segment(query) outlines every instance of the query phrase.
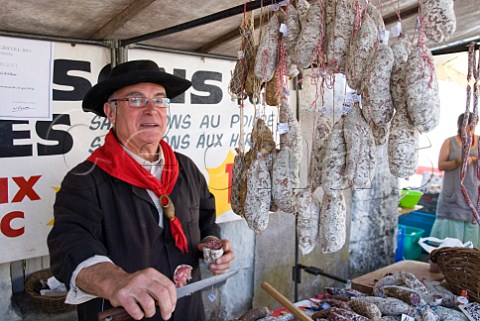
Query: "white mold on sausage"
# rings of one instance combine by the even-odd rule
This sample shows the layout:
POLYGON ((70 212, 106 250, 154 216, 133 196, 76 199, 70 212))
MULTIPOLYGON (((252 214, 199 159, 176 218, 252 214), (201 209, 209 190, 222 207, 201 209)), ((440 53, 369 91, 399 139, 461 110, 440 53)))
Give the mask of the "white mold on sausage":
POLYGON ((351 88, 359 91, 361 82, 365 76, 367 64, 369 61, 371 56, 374 52, 375 45, 377 41, 378 30, 372 18, 367 14, 365 13, 361 27, 354 35, 349 49, 346 55, 345 64, 345 75, 348 86, 351 88))
POLYGON ((372 121, 378 126, 383 126, 390 122, 393 116, 394 111, 390 89, 390 83, 394 57, 392 50, 387 44, 381 42, 377 47, 375 52, 370 59, 365 74, 365 78, 362 85, 362 113, 368 122, 372 121))
POLYGON ((347 151, 346 156, 346 164, 344 173, 350 186, 355 189, 360 188, 365 188, 370 187, 375 172, 376 160, 376 150, 375 141, 370 127, 361 114, 360 108, 357 101, 346 115, 344 122, 344 137, 347 151))
POLYGON ((324 194, 320 213, 319 224, 319 237, 322 253, 334 253, 340 250, 345 243, 346 237, 346 207, 343 193, 339 193, 335 196, 324 194))
POLYGON ((423 32, 424 31, 427 38, 432 41, 437 43, 445 41, 453 34, 456 28, 456 19, 454 9, 454 4, 453 0, 419 0, 420 12, 423 32))
POLYGON ((298 238, 299 248, 303 256, 304 255, 309 254, 314 248, 317 242, 318 238, 319 213, 320 211, 318 201, 310 189, 296 189, 295 193, 297 220, 297 224, 296 226, 298 238))
POLYGON ((269 170, 267 166, 267 161, 265 157, 259 157, 261 158, 254 159, 248 170, 247 179, 247 191, 245 203, 245 217, 248 225, 256 234, 260 234, 268 227, 269 219, 269 212, 271 200, 271 179, 269 170))
POLYGON ((322 165, 322 184, 325 194, 336 195, 341 194, 343 190, 349 187, 347 177, 345 176, 346 158, 347 148, 344 137, 344 119, 342 116, 334 125, 327 139, 325 156, 322 165))
POLYGON ((273 78, 277 63, 277 52, 280 34, 279 30, 280 24, 279 17, 277 11, 270 19, 264 30, 257 50, 254 69, 256 78, 265 82, 273 78))
POLYGON ((322 168, 323 160, 325 156, 326 152, 326 144, 328 136, 331 130, 331 126, 330 121, 326 116, 321 115, 316 118, 314 133, 312 141, 312 146, 308 179, 309 179, 309 185, 313 191, 321 185, 322 179, 322 168))
POLYGON ((294 54, 294 61, 300 68, 306 68, 310 66, 312 60, 318 45, 320 45, 323 52, 324 24, 324 0, 316 0, 311 4, 307 13, 305 22, 303 25, 296 44, 294 54))
POLYGON ((440 102, 438 88, 438 84, 433 59, 429 49, 424 43, 420 43, 412 49, 406 65, 405 78, 408 114, 420 133, 430 132, 438 125, 440 116, 440 102))
POLYGON ((332 32, 328 40, 327 56, 328 66, 333 70, 337 72, 344 72, 344 60, 349 47, 354 23, 355 9, 354 4, 355 0, 337 0, 332 32))

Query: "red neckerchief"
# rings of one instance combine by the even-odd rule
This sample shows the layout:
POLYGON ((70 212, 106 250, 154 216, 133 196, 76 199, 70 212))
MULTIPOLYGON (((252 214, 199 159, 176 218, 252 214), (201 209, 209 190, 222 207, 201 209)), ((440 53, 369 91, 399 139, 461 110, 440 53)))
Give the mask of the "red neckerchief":
MULTIPOLYGON (((172 149, 163 139, 160 142, 164 157, 164 166, 162 172, 160 181, 136 161, 126 153, 115 137, 111 129, 106 136, 104 144, 93 152, 86 160, 93 163, 110 175, 118 179, 138 187, 147 189, 153 191, 156 196, 169 195, 173 190, 179 174, 179 167, 178 162, 172 149)), ((183 253, 188 252, 188 244, 180 222, 178 218, 174 217, 170 222, 170 229, 176 245, 183 253)))

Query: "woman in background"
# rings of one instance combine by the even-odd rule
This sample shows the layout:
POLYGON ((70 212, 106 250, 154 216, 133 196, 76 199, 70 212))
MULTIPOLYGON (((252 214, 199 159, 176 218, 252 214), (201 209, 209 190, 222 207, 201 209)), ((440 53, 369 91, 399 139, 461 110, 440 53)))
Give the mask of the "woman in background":
MULTIPOLYGON (((441 239, 448 237, 458 239, 464 243, 470 240, 476 248, 480 247, 480 229, 478 224, 472 224, 473 215, 461 191, 460 180, 460 173, 462 162, 462 125, 464 118, 464 112, 458 117, 457 124, 458 129, 457 135, 446 139, 442 145, 440 150, 438 164, 438 169, 444 171, 442 189, 440 193, 436 211, 436 218, 431 232, 431 236, 441 239)), ((466 175, 463 183, 471 200, 474 205, 477 203, 479 179, 477 178, 476 171, 478 156, 478 146, 479 136, 475 135, 475 128, 478 122, 473 113, 470 113, 466 130, 468 134, 472 135, 472 145, 468 155, 466 175)))

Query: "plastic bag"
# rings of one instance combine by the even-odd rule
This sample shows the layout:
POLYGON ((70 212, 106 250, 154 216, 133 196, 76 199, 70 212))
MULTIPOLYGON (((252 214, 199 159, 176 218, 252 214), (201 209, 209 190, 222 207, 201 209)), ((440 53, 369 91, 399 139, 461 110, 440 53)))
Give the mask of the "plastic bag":
POLYGON ((463 243, 458 239, 454 238, 450 238, 440 239, 433 237, 427 237, 423 238, 420 238, 418 242, 418 243, 427 253, 431 253, 433 250, 444 247, 456 247, 473 248, 473 243, 470 241, 463 243), (437 246, 432 246, 431 243, 440 244, 437 246), (430 244, 426 242, 431 242, 430 244))

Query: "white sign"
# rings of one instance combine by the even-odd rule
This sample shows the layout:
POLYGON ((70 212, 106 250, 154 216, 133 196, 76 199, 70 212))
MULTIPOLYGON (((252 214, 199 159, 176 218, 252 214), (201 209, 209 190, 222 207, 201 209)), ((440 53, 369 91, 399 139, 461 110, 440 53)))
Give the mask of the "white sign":
MULTIPOLYGON (((0 248, 9 250, 0 251, 0 263, 48 255, 46 239, 53 223, 53 206, 56 194, 66 173, 89 156, 91 152, 102 144, 104 137, 111 126, 106 118, 81 111, 81 101, 87 90, 96 84, 99 72, 109 61, 109 49, 96 46, 78 45, 74 46, 56 42, 54 56, 54 76, 51 84, 53 103, 53 120, 0 120, 0 156, 2 164, 0 168, 0 248)), ((128 60, 151 59, 168 72, 192 80, 192 87, 183 94, 171 101, 169 129, 165 138, 175 150, 190 157, 205 176, 211 192, 215 195, 218 223, 241 218, 231 211, 229 200, 231 173, 236 148, 242 139, 248 148, 251 129, 257 116, 264 118, 274 133, 276 132, 277 114, 275 107, 259 108, 256 115, 252 103, 245 103, 243 120, 240 119, 240 109, 236 101, 232 101, 227 91, 235 61, 207 58, 141 50, 130 50, 128 60), (240 137, 240 124, 244 127, 245 137, 240 137)))
POLYGON ((52 62, 52 52, 53 46, 52 42, 21 39, 6 37, 0 37, 0 119, 22 120, 35 119, 52 120, 51 105, 52 62))

